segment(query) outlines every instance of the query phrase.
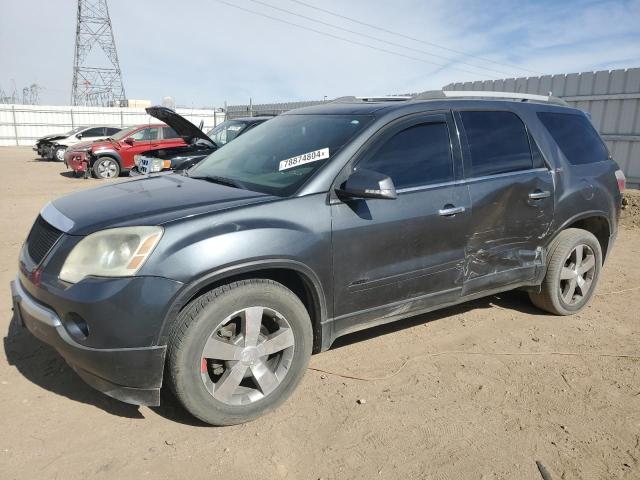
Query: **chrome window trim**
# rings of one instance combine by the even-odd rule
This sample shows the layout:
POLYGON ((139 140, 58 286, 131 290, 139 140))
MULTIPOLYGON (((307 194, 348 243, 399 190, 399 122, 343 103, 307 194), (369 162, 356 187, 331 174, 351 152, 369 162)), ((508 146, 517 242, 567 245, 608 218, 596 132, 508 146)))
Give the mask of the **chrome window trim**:
POLYGON ((398 189, 395 191, 398 193, 408 193, 422 190, 438 188, 446 186, 462 185, 495 178, 501 178, 518 175, 529 173, 541 172, 545 172, 545 171, 553 173, 547 168, 541 167, 539 168, 522 170, 478 177, 474 177, 465 179, 431 184, 413 187, 398 189))

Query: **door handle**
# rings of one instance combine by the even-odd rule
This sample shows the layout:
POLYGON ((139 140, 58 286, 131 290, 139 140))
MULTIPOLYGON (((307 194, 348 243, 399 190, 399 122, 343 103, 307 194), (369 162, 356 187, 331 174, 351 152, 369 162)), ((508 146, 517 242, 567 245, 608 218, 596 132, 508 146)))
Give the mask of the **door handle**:
POLYGON ((446 205, 445 208, 439 210, 438 213, 441 216, 452 216, 461 213, 465 212, 465 207, 455 207, 446 205))
POLYGON ((546 191, 536 190, 536 191, 529 193, 528 198, 534 200, 541 199, 550 197, 551 194, 550 191, 546 191))

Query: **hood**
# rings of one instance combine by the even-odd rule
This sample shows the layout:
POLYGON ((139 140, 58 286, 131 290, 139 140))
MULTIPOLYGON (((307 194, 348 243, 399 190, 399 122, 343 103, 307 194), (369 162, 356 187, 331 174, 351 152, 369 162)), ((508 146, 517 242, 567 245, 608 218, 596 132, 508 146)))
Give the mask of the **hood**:
POLYGON ((262 193, 229 187, 176 174, 149 177, 112 184, 71 194, 55 200, 41 212, 44 218, 58 228, 72 235, 86 235, 105 228, 138 225, 157 225, 189 216, 213 212, 225 209, 274 200, 279 198, 262 193), (55 218, 62 218, 66 221, 56 223, 55 218))
POLYGON ((188 143, 195 139, 202 139, 211 144, 212 140, 201 130, 192 123, 171 109, 161 106, 146 107, 146 112, 150 115, 162 121, 171 127, 188 143))
POLYGON ((66 138, 66 135, 62 134, 52 134, 54 135, 49 135, 41 137, 37 140, 38 144, 40 142, 44 142, 54 140, 62 139, 66 138))
POLYGON ((72 152, 73 151, 88 151, 95 145, 99 143, 104 143, 104 139, 100 139, 98 140, 94 140, 84 141, 73 145, 73 146, 69 147, 68 151, 72 152))

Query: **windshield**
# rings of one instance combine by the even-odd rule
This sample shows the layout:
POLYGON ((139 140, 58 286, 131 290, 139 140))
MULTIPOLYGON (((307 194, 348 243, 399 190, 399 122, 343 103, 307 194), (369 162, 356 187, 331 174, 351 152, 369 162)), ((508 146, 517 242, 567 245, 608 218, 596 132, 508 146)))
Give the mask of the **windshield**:
POLYGON ((73 135, 87 128, 86 126, 79 126, 81 127, 77 127, 65 133, 64 135, 68 137, 69 136, 73 135))
POLYGON ((317 170, 339 151, 346 144, 371 120, 371 116, 353 115, 299 115, 291 114, 277 117, 251 130, 224 148, 217 150, 188 172, 189 176, 207 178, 215 177, 227 179, 248 189, 281 196, 291 195, 317 170))
POLYGON ((118 141, 123 139, 127 137, 135 131, 139 127, 135 126, 133 127, 127 128, 120 131, 110 137, 112 139, 118 141))
POLYGON ((214 142, 219 147, 220 147, 233 140, 247 127, 247 123, 240 121, 229 120, 222 123, 208 132, 207 134, 214 142))

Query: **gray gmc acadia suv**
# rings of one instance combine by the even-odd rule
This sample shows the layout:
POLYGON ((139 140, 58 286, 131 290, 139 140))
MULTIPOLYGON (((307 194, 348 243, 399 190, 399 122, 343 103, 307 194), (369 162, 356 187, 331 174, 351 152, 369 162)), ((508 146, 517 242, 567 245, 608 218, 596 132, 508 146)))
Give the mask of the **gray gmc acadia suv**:
POLYGON ((581 311, 591 298, 616 235, 624 177, 586 115, 552 98, 513 94, 514 99, 478 99, 471 93, 453 99, 450 92, 435 92, 408 99, 352 99, 291 111, 259 126, 209 156, 185 174, 156 175, 63 196, 44 207, 34 224, 20 254, 18 276, 12 285, 16 321, 59 352, 86 382, 112 397, 135 404, 159 405, 161 387, 165 382, 185 408, 202 421, 221 426, 248 421, 276 407, 289 396, 304 375, 311 353, 328 349, 337 337, 354 331, 514 288, 527 289, 534 304, 552 314, 565 315, 581 311))

